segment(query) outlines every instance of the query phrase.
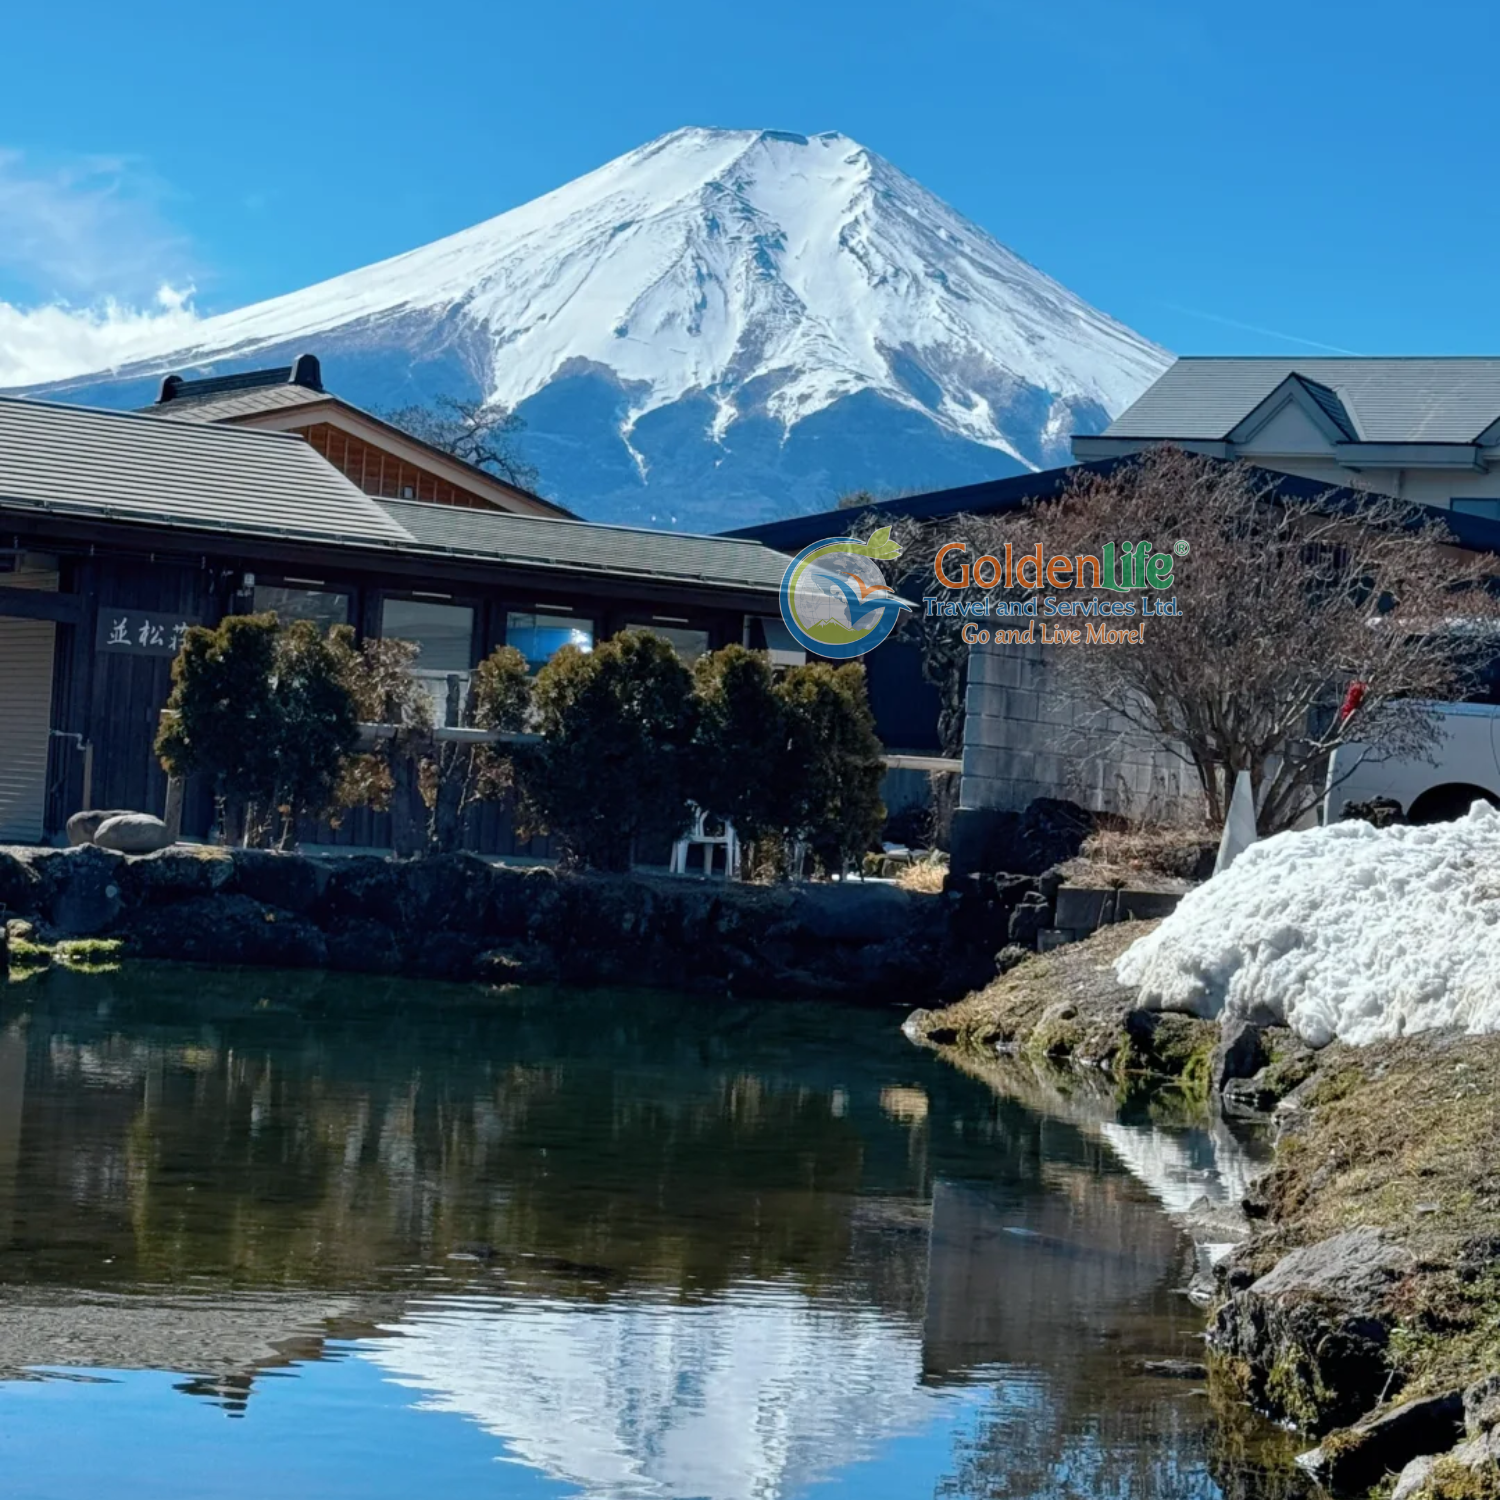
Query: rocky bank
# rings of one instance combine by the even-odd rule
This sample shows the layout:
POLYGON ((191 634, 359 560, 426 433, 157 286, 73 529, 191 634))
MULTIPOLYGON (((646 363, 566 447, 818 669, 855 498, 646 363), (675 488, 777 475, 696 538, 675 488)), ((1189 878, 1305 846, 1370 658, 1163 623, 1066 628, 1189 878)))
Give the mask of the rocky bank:
POLYGON ((1136 1009, 1134 992, 1115 981, 1111 962, 1144 927, 1106 930, 1086 943, 1027 961, 952 1007, 913 1014, 907 1032, 980 1076, 992 1075, 997 1054, 1048 1067, 1077 1066, 1124 1094, 1152 1079, 1213 1115, 1261 1118, 1275 1134, 1273 1162, 1243 1201, 1241 1243, 1218 1262, 1207 1290, 1214 1390, 1227 1421, 1234 1403, 1248 1403, 1304 1436, 1301 1469, 1334 1495, 1394 1494, 1401 1500, 1500 1500, 1500 1038, 1435 1031, 1360 1048, 1337 1044, 1312 1052, 1283 1029, 1235 1028, 1136 1009))
POLYGON ((973 878, 942 894, 914 893, 886 883, 805 884, 773 887, 678 877, 568 875, 549 868, 502 867, 467 853, 403 861, 180 845, 138 857, 86 845, 68 849, 0 848, 0 906, 6 919, 29 922, 39 940, 106 938, 119 940, 125 953, 143 958, 352 971, 499 982, 644 985, 745 995, 835 997, 880 1003, 962 995, 996 973, 995 933, 1008 933, 1013 910, 1025 903, 1025 924, 1047 923, 1057 882, 1040 877, 973 878))

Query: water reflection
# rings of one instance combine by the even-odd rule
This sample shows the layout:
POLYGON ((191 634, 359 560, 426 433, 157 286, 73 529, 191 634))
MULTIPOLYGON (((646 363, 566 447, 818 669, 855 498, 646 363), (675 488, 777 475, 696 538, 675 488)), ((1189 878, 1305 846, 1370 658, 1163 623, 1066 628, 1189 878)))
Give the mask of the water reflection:
MULTIPOLYGON (((184 1395, 288 1444, 299 1422, 348 1446, 347 1494, 385 1493, 371 1455, 383 1451, 393 1406, 486 1439, 505 1458, 499 1492, 774 1500, 833 1482, 864 1495, 1215 1494, 1256 1467, 1217 1458, 1207 1404, 1187 1387, 1141 1377, 1139 1359, 1195 1350, 1201 1318, 1179 1295, 1190 1249, 1098 1133, 1007 1099, 905 1044, 891 1016, 835 1007, 714 1004, 680 997, 522 992, 181 970, 92 977, 57 972, 5 989, 0 1007, 0 1371, 177 1371, 166 1388, 127 1374, 22 1403, 33 1382, 0 1386, 15 1441, 0 1449, 0 1481, 22 1493, 78 1493, 37 1487, 47 1423, 27 1413, 71 1413, 68 1443, 80 1486, 97 1441, 101 1474, 119 1494, 145 1494, 254 1493, 255 1463, 237 1490, 223 1436, 184 1449, 183 1484, 163 1487, 151 1456, 175 1445, 184 1395), (137 1417, 123 1437, 109 1423, 127 1393, 137 1417)), ((472 1438, 436 1442, 427 1426, 421 1485, 440 1494, 470 1471, 472 1438)), ((287 1458, 285 1494, 322 1493, 311 1454, 287 1458)))
POLYGON ((872 1308, 822 1303, 791 1286, 739 1289, 726 1301, 684 1309, 631 1300, 579 1315, 577 1308, 563 1303, 445 1299, 411 1308, 396 1337, 371 1343, 368 1356, 400 1381, 423 1392, 428 1409, 463 1414, 500 1438, 518 1458, 594 1497, 788 1496, 872 1455, 886 1440, 920 1430, 941 1402, 922 1382, 921 1328, 893 1322, 872 1308))

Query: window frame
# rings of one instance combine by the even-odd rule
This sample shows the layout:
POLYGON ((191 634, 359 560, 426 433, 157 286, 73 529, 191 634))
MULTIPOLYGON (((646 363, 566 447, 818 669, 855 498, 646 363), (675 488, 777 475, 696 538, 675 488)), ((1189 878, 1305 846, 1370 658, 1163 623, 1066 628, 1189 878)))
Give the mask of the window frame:
POLYGON ((711 623, 692 616, 643 616, 627 614, 614 634, 621 634, 631 631, 652 633, 672 644, 680 659, 690 668, 701 656, 709 654, 714 650, 715 631, 711 623), (667 632, 683 633, 689 632, 704 637, 703 649, 692 657, 686 656, 667 632))
MULTIPOLYGON (((576 609, 572 606, 553 606, 533 604, 519 605, 506 601, 501 604, 498 612, 501 629, 501 645, 517 645, 512 638, 512 618, 525 615, 538 624, 551 619, 560 628, 570 625, 587 625, 590 633, 589 653, 597 648, 603 637, 602 623, 598 616, 576 609)), ((534 676, 556 655, 556 651, 544 659, 535 660, 522 651, 530 675, 534 676)))
MULTIPOLYGON (((259 589, 278 589, 302 593, 318 593, 330 595, 342 595, 345 601, 345 618, 333 624, 343 624, 358 630, 359 608, 360 604, 358 587, 354 582, 332 577, 316 580, 296 575, 289 576, 281 573, 263 574, 256 572, 254 583, 247 592, 250 611, 256 613, 268 612, 257 607, 255 596, 259 589)), ((292 622, 282 618, 278 612, 278 620, 284 624, 292 622)), ((308 618, 304 616, 295 616, 291 619, 308 618)))
POLYGON ((449 669, 423 669, 420 654, 410 673, 417 680, 434 685, 440 681, 445 685, 441 699, 435 690, 428 688, 434 702, 436 723, 441 727, 446 726, 446 680, 454 675, 461 679, 460 700, 460 720, 462 720, 474 672, 481 658, 481 634, 484 616, 484 601, 475 595, 408 589, 382 589, 375 592, 369 620, 375 628, 369 633, 378 639, 410 640, 409 636, 388 633, 386 629, 386 607, 388 603, 408 603, 469 610, 470 616, 468 666, 459 672, 449 669))

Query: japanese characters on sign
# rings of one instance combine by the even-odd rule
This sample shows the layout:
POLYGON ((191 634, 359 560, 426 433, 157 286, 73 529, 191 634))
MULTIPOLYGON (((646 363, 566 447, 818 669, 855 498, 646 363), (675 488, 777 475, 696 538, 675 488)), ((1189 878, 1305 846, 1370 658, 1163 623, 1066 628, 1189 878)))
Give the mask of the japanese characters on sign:
POLYGON ((182 646, 188 628, 199 622, 183 616, 127 607, 100 605, 96 634, 96 648, 101 651, 168 658, 175 657, 182 646))

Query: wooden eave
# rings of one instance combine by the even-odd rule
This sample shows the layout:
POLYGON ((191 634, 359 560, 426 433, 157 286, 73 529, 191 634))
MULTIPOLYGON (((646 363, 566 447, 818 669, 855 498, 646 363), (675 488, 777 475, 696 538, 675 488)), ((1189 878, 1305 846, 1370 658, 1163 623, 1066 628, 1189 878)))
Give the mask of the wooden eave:
POLYGON ((412 466, 424 469, 458 488, 476 493, 508 512, 561 519, 577 519, 569 510, 512 486, 481 469, 465 463, 328 393, 321 399, 286 408, 225 418, 223 424, 267 431, 295 431, 322 422, 389 453, 412 466))

